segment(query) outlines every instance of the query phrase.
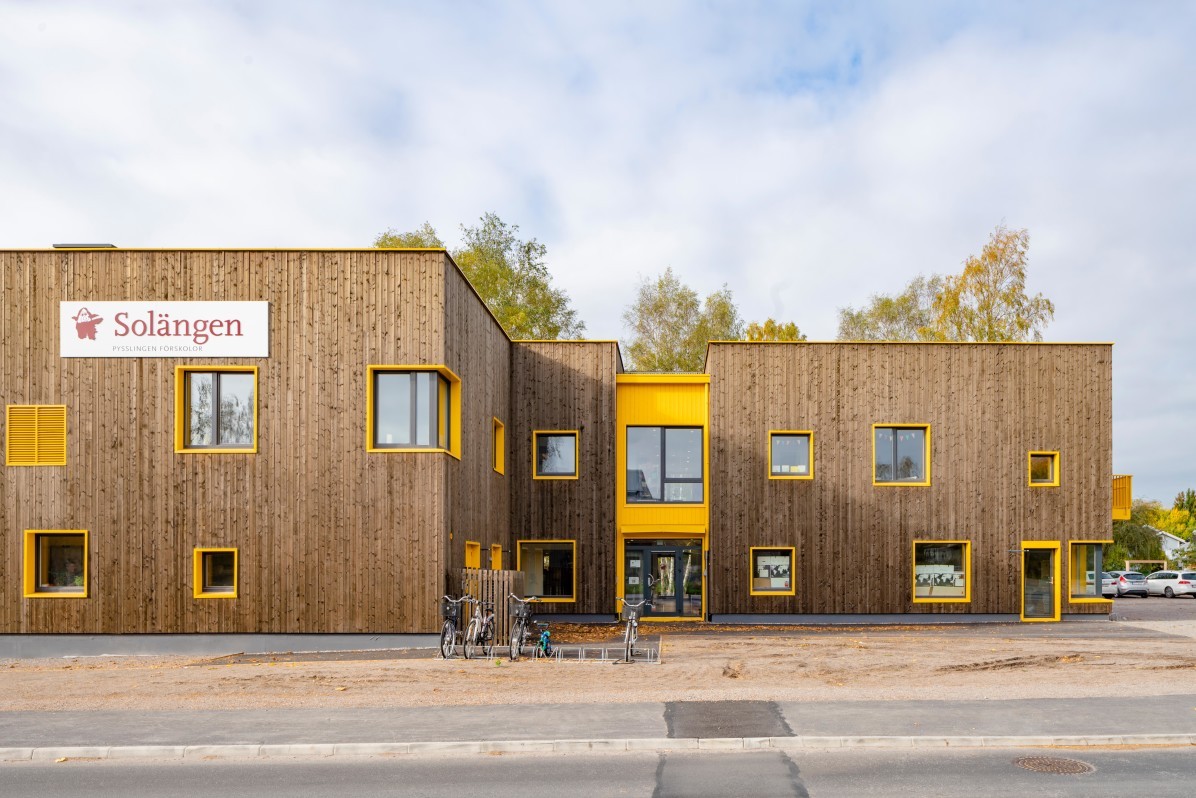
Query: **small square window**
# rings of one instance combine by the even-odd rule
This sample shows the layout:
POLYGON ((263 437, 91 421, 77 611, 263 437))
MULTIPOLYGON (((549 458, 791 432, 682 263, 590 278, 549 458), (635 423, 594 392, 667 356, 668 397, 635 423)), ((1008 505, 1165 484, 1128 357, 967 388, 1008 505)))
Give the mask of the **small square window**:
POLYGON ((751 547, 750 552, 751 573, 750 582, 750 595, 795 595, 795 586, 793 577, 795 548, 791 547, 751 547))
POLYGON ((808 480, 813 478, 813 433, 809 431, 770 431, 769 479, 791 479, 808 480))
POLYGON ((88 532, 84 530, 25 530, 24 594, 26 598, 43 597, 83 598, 88 594, 88 532))
POLYGON ((181 366, 176 369, 176 452, 204 452, 255 453, 257 449, 257 367, 224 367, 217 369, 203 367, 181 366))
POLYGON ((533 478, 538 479, 576 479, 578 475, 578 431, 534 431, 533 436, 533 478))
POLYGON ((928 425, 887 425, 875 424, 873 428, 874 473, 873 485, 912 486, 930 486, 930 430, 928 425))
POLYGON ((1059 472, 1059 452, 1042 451, 1029 453, 1028 473, 1029 485, 1036 487, 1056 487, 1060 485, 1059 472))
POLYGON ((234 548, 196 548, 193 557, 193 598, 236 598, 238 593, 238 550, 234 548))
POLYGON ((571 540, 551 540, 547 541, 517 541, 517 568, 524 573, 524 590, 526 595, 539 597, 547 602, 570 602, 575 600, 576 577, 575 568, 575 558, 576 542, 571 540))
POLYGON ((914 585, 914 603, 957 603, 970 601, 970 541, 915 541, 913 545, 914 585))

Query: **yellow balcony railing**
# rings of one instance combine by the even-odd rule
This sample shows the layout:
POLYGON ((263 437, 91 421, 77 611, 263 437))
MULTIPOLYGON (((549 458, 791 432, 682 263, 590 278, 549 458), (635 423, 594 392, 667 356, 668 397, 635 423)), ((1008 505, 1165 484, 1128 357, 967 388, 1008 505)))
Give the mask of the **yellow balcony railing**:
POLYGON ((1132 475, 1113 475, 1112 520, 1129 520, 1131 515, 1132 499, 1132 475))

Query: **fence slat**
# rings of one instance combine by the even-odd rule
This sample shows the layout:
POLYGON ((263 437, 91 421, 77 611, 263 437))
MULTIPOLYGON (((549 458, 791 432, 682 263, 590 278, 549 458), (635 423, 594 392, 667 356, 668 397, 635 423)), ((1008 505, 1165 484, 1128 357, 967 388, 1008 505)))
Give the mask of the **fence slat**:
MULTIPOLYGON (((508 595, 512 594, 524 598, 524 575, 522 571, 508 570, 473 569, 458 569, 458 595, 468 595, 478 600, 493 603, 496 623, 496 646, 505 644, 509 635, 510 625, 508 606, 508 595)), ((468 625, 468 618, 463 618, 463 623, 468 625)))

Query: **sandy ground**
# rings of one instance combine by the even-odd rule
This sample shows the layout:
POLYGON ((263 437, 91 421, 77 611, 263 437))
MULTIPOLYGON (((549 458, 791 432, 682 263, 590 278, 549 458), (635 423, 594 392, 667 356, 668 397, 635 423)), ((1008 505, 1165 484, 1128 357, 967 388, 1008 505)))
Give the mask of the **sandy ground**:
MULTIPOLYGON (((187 657, 140 657, 0 661, 0 710, 146 709, 151 710, 309 707, 365 707, 531 703, 577 703, 752 699, 792 701, 845 700, 985 699, 1188 694, 1196 691, 1196 621, 1132 624, 1092 623, 1063 637, 1015 626, 950 628, 745 630, 711 632, 645 628, 646 634, 663 633, 663 664, 484 660, 388 659, 295 662, 286 657, 262 657, 252 661, 187 657)), ((609 629, 561 629, 561 640, 594 640, 610 633, 609 629)))

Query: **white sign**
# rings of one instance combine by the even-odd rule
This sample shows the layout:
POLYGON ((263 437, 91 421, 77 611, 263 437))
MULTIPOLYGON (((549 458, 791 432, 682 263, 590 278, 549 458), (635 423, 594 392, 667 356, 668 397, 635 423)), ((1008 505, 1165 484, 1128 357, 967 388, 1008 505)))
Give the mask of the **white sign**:
POLYGON ((242 302, 200 302, 60 301, 60 356, 66 357, 146 358, 153 357, 200 358, 223 357, 269 357, 269 303, 260 301, 242 302))

